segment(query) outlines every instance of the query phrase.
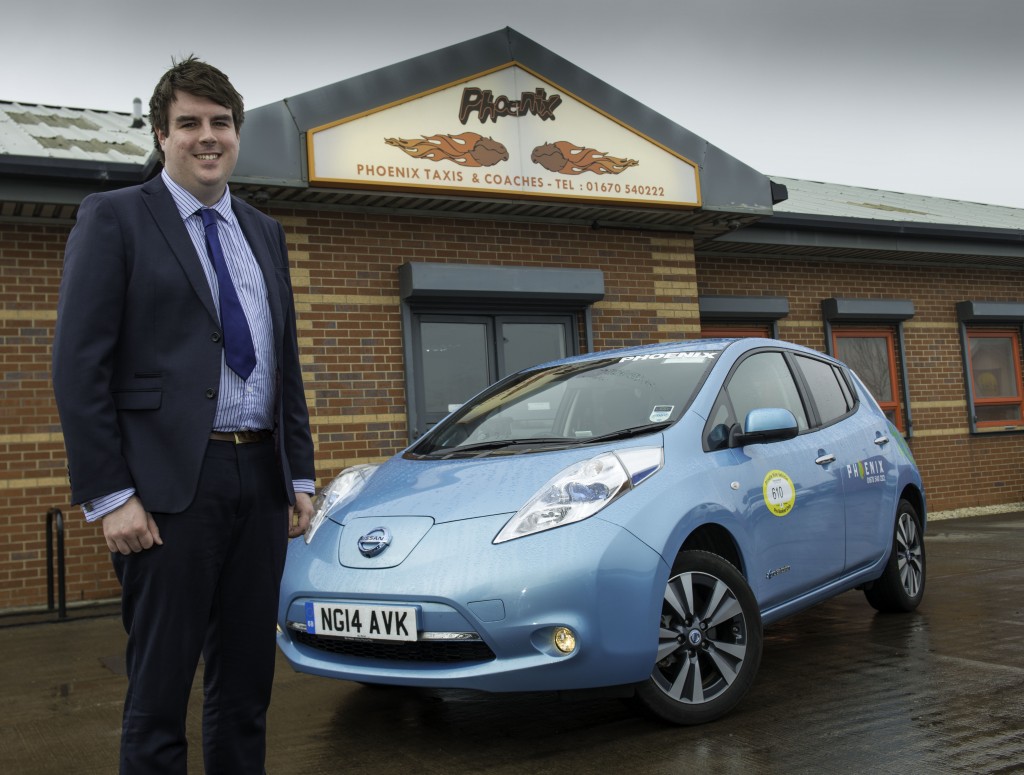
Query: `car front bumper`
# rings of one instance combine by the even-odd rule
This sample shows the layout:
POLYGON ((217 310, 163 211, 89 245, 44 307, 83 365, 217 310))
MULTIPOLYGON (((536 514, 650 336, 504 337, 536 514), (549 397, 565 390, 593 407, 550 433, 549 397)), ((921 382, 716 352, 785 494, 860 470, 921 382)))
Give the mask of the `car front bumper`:
POLYGON ((490 543, 510 515, 498 515, 433 525, 401 564, 384 569, 348 568, 339 563, 339 542, 356 540, 335 522, 325 522, 310 545, 293 540, 282 586, 278 644, 295 670, 359 682, 504 691, 570 690, 635 683, 649 676, 655 660, 661 604, 668 570, 659 555, 629 532, 598 517, 497 545, 490 543), (308 601, 385 605, 416 606, 420 633, 415 643, 307 636, 305 606, 308 601), (569 627, 576 636, 576 651, 564 655, 553 644, 553 634, 557 627, 569 627))

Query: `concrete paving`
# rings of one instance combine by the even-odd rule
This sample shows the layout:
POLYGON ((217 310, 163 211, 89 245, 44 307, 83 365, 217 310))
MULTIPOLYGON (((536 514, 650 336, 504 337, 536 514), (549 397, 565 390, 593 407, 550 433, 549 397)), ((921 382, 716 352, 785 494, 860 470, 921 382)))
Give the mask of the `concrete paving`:
MULTIPOLYGON (((610 698, 567 699, 549 695, 500 695, 373 688, 297 674, 280 659, 270 717, 268 772, 274 774, 359 773, 418 775, 449 773, 718 773, 1024 773, 1024 513, 932 522, 927 533, 928 575, 924 605, 913 615, 877 615, 859 592, 851 592, 767 629, 761 670, 750 694, 730 716, 700 728, 673 728, 636 714, 626 702, 610 698)), ((65 621, 0 617, 0 771, 14 775, 115 773, 122 701, 126 683, 123 671, 124 634, 115 610, 76 611, 65 621)), ((199 743, 200 691, 195 691, 190 712, 190 771, 202 773, 199 743)))

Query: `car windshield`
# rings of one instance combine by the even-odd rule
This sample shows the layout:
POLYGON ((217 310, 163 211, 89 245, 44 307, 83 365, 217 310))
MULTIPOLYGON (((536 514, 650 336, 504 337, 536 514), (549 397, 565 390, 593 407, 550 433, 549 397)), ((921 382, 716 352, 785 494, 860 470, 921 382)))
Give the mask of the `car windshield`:
POLYGON ((542 369, 522 372, 498 384, 449 416, 411 450, 411 454, 441 457, 475 454, 513 453, 562 446, 592 443, 646 433, 671 425, 682 415, 720 351, 656 353, 563 363, 542 369))

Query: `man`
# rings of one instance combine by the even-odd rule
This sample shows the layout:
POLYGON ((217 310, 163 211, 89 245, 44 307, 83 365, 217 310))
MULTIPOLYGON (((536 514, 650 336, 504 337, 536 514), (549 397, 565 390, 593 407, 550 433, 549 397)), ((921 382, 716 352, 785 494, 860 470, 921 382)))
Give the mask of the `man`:
POLYGON ((287 539, 304 533, 312 514, 313 448, 298 356, 295 316, 283 229, 277 222, 230 195, 227 184, 237 160, 244 105, 226 75, 191 56, 173 66, 158 82, 149 106, 155 142, 165 165, 160 176, 142 185, 85 198, 67 244, 53 351, 53 382, 68 455, 72 502, 82 504, 88 520, 99 519, 121 585, 129 685, 125 702, 121 746, 121 772, 186 772, 185 721, 190 688, 201 654, 205 661, 203 748, 207 773, 261 773, 265 754, 265 719, 274 672, 276 607, 287 539))

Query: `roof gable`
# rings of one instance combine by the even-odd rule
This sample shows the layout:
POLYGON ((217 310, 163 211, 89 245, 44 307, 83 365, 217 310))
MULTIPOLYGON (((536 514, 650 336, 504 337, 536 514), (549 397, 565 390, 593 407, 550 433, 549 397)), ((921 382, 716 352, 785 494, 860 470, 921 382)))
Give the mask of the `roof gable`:
POLYGON ((688 204, 702 203, 705 210, 760 216, 772 213, 772 187, 768 178, 611 86, 510 28, 505 29, 249 111, 236 176, 244 183, 309 187, 305 141, 306 133, 347 122, 474 79, 511 68, 530 73, 569 94, 572 98, 680 159, 688 160, 700 174, 700 198, 688 204))

